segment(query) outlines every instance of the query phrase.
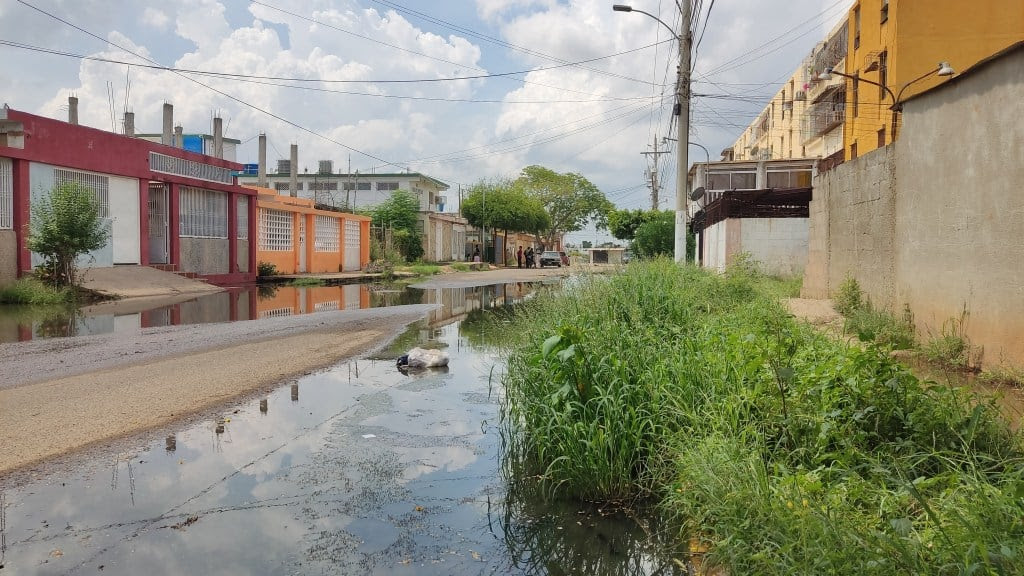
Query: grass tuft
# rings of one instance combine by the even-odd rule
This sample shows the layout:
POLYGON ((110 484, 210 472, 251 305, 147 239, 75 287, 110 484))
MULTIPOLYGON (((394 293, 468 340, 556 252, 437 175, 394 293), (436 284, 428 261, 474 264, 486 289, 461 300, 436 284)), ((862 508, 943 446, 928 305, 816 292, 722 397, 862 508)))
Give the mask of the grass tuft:
POLYGON ((74 300, 74 292, 69 288, 55 288, 35 278, 27 277, 18 280, 8 285, 0 288, 0 303, 10 304, 43 305, 65 304, 74 300))

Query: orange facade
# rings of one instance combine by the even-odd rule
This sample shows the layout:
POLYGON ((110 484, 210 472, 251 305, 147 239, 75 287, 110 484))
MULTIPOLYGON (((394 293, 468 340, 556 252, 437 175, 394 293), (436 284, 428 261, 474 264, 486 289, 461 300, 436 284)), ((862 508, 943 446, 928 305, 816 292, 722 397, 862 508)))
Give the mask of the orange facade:
POLYGON ((258 263, 274 264, 279 274, 332 273, 361 270, 370 262, 370 217, 316 209, 313 200, 282 195, 273 190, 262 188, 255 188, 259 191, 257 203, 259 226, 258 263), (330 230, 327 235, 317 231, 318 225, 330 230), (358 229, 358 243, 354 238, 358 229))

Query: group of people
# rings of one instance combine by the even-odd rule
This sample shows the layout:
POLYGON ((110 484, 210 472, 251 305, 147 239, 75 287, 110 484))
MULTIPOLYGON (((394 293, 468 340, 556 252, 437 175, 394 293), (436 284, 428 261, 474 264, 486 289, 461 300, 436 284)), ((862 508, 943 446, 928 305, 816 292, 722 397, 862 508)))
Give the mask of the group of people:
POLYGON ((539 251, 535 252, 532 246, 528 248, 524 251, 522 246, 519 246, 517 252, 517 267, 522 268, 532 268, 537 266, 537 258, 539 255, 539 251))

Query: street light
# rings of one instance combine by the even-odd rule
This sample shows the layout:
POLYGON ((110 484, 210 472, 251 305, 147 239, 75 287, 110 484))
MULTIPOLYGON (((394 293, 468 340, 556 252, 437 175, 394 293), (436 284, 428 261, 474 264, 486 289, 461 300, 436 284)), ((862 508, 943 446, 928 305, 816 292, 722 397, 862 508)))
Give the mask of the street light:
POLYGON ((826 68, 817 78, 826 81, 831 79, 833 74, 860 82, 864 82, 884 89, 892 99, 893 103, 890 109, 892 113, 891 132, 893 141, 897 136, 897 114, 902 111, 903 105, 902 96, 904 92, 909 86, 934 74, 940 76, 947 77, 955 74, 955 70, 950 66, 948 62, 944 61, 939 63, 937 68, 933 69, 918 77, 902 85, 898 93, 894 94, 892 90, 888 87, 879 83, 857 76, 853 76, 837 71, 830 67, 826 68))
MULTIPOLYGON (((687 142, 689 133, 690 81, 690 39, 691 0, 680 0, 678 6, 681 14, 680 33, 676 33, 669 25, 657 17, 645 11, 636 9, 629 5, 617 4, 613 5, 613 12, 637 12, 652 18, 668 29, 679 45, 679 76, 676 95, 679 118, 677 124, 677 137, 679 142, 687 142)), ((688 147, 680 144, 677 148, 677 168, 676 191, 674 260, 678 263, 686 262, 686 247, 688 215, 687 204, 688 196, 685 191, 688 166, 688 147)))

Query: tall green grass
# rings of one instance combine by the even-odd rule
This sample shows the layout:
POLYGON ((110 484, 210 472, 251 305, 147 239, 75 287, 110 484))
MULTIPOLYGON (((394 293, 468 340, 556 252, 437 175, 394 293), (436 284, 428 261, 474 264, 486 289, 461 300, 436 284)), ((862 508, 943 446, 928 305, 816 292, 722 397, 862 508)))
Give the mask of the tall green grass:
POLYGON ((35 278, 25 277, 0 288, 0 303, 11 304, 46 305, 66 304, 74 300, 74 292, 69 287, 55 288, 35 278))
POLYGON ((787 316, 777 302, 777 291, 748 268, 733 269, 721 277, 662 260, 638 263, 616 277, 583 279, 560 293, 534 299, 517 313, 509 350, 503 420, 509 468, 535 478, 550 496, 619 501, 656 499, 667 516, 678 519, 686 535, 710 544, 709 560, 736 574, 851 573, 1010 573, 1024 571, 1024 472, 1021 442, 991 404, 959 390, 923 383, 888 357, 887 349, 850 347, 827 339, 787 316))

